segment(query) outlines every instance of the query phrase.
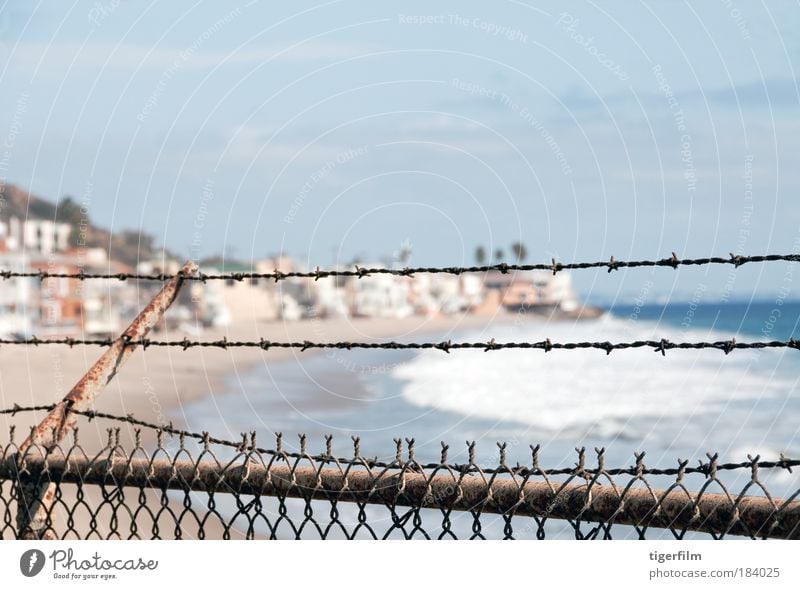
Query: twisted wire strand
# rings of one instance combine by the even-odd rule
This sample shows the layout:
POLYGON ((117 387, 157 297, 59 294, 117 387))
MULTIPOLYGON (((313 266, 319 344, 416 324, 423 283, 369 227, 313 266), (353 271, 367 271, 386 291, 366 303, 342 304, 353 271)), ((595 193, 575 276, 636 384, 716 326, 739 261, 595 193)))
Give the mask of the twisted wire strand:
POLYGON ((264 279, 278 281, 295 278, 319 279, 330 277, 354 277, 359 278, 383 274, 402 276, 412 276, 416 274, 452 274, 499 272, 504 274, 515 271, 547 270, 556 275, 559 271, 605 268, 609 273, 622 268, 669 267, 676 269, 680 266, 731 265, 737 268, 748 263, 758 263, 779 261, 800 262, 800 254, 779 254, 744 256, 731 253, 728 257, 680 258, 673 252, 671 257, 655 260, 617 260, 613 256, 607 261, 561 263, 553 259, 550 263, 528 264, 514 264, 502 263, 487 265, 440 267, 406 267, 401 269, 360 267, 356 264, 352 270, 322 270, 282 272, 277 269, 271 272, 236 272, 212 274, 199 273, 190 277, 181 274, 122 272, 118 273, 52 272, 42 270, 22 272, 7 270, 0 270, 0 279, 19 278, 65 278, 81 280, 91 279, 161 281, 166 281, 181 275, 186 280, 204 282, 216 280, 227 280, 242 281, 248 279, 264 279))
MULTIPOLYGON (((145 338, 126 340, 125 346, 141 346, 144 351, 150 347, 168 347, 186 350, 197 347, 227 349, 232 348, 259 348, 265 351, 276 348, 307 350, 312 349, 334 349, 351 350, 355 349, 384 350, 440 350, 448 353, 453 350, 481 350, 485 352, 509 349, 540 349, 546 352, 557 350, 595 349, 605 351, 608 356, 612 351, 647 348, 666 356, 667 350, 714 349, 723 351, 726 355, 735 350, 753 349, 786 348, 800 349, 800 339, 782 340, 739 342, 734 338, 729 340, 690 342, 672 342, 666 339, 654 340, 638 340, 626 342, 594 341, 554 342, 549 339, 533 342, 497 342, 493 339, 487 342, 453 342, 449 340, 437 342, 333 342, 257 340, 191 340, 187 338, 180 340, 156 340, 145 338)), ((11 339, 0 339, 0 345, 15 345, 38 346, 43 345, 92 346, 109 347, 117 340, 110 338, 100 339, 60 338, 40 339, 33 335, 29 338, 11 339)))
MULTIPOLYGON (((654 475, 669 476, 698 473, 707 476, 717 471, 732 471, 757 468, 780 468, 792 472, 792 468, 800 466, 800 459, 790 459, 781 454, 779 460, 760 460, 760 457, 740 462, 718 463, 719 454, 706 453, 710 462, 699 461, 698 467, 690 467, 687 460, 679 460, 679 468, 647 468, 643 464, 644 453, 635 453, 636 465, 631 467, 609 468, 605 467, 594 469, 584 466, 585 448, 576 448, 579 460, 575 467, 541 469, 538 464, 539 446, 530 445, 536 459, 533 468, 518 464, 510 468, 503 459, 500 466, 495 468, 480 468, 485 474, 558 475, 573 475, 577 473, 588 476, 602 473, 610 476, 627 475, 633 476, 654 475)), ((89 420, 102 419, 128 424, 183 438, 197 439, 207 445, 212 444, 236 449, 241 452, 253 451, 282 458, 305 459, 311 458, 320 463, 363 465, 373 468, 395 468, 403 464, 399 452, 395 461, 389 462, 366 458, 360 455, 360 439, 353 437, 356 449, 354 458, 336 457, 329 452, 312 456, 307 452, 290 452, 282 448, 282 434, 277 434, 277 449, 256 447, 254 443, 255 433, 251 432, 250 437, 252 444, 247 444, 248 434, 242 434, 242 441, 233 441, 211 436, 208 432, 195 432, 175 427, 173 423, 157 424, 136 418, 130 414, 124 416, 92 410, 77 410, 68 406, 65 411, 85 417, 89 420)), ((470 462, 465 464, 438 462, 416 465, 424 469, 451 468, 456 471, 468 471, 476 466, 474 459, 474 442, 467 442, 470 452, 470 462)), ((10 408, 0 409, 0 415, 16 415, 22 413, 53 410, 57 405, 22 406, 15 404, 10 408)), ((596 448, 597 455, 601 457, 606 449, 596 448)), ((506 445, 498 444, 503 451, 506 445)), ((332 439, 326 435, 326 442, 332 439)), ((413 445, 413 439, 408 441, 413 445)))

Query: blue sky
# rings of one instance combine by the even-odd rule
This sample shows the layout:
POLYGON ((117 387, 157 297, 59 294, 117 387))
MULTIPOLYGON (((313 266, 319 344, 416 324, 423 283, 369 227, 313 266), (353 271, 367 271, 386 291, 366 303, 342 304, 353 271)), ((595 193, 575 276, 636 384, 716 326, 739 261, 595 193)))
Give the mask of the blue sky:
MULTIPOLYGON (((413 264, 470 264, 477 244, 493 250, 524 240, 533 261, 663 257, 767 253, 800 253, 799 138, 797 62, 799 5, 787 2, 630 2, 576 3, 474 2, 404 3, 122 2, 102 0, 70 3, 6 2, 0 5, 0 139, 5 145, 0 178, 52 199, 69 194, 86 201, 93 220, 116 231, 142 227, 170 248, 192 257, 220 252, 251 260, 283 249, 315 266, 384 256, 410 244, 413 264)), ((579 290, 594 298, 631 297, 643 291, 686 298, 702 286, 705 297, 770 297, 791 284, 783 264, 740 269, 732 279, 727 268, 575 274, 579 290)))

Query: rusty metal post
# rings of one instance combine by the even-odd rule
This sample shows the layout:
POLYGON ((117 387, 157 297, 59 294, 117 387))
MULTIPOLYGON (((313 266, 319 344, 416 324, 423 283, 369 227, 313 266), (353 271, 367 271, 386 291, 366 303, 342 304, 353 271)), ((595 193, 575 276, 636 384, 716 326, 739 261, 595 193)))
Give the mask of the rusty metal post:
MULTIPOLYGON (((159 292, 103 354, 62 400, 44 418, 20 447, 18 455, 22 455, 34 444, 48 451, 58 444, 68 432, 74 428, 77 418, 76 414, 70 414, 70 409, 88 410, 101 391, 114 377, 124 362, 134 351, 136 346, 129 343, 144 338, 163 316, 165 312, 176 298, 186 277, 194 275, 199 268, 194 262, 187 262, 182 268, 159 292)), ((20 539, 54 539, 55 535, 48 525, 55 493, 55 485, 50 483, 19 482, 17 523, 20 539)))

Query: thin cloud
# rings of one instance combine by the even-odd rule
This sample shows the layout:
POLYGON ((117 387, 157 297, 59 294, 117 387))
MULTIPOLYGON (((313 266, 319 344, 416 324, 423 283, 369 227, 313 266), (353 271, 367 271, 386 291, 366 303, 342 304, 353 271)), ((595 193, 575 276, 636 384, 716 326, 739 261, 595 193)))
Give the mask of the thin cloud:
MULTIPOLYGON (((773 78, 738 84, 732 86, 675 92, 674 96, 681 104, 694 104, 701 102, 734 108, 740 105, 743 108, 793 108, 800 105, 800 89, 795 80, 787 78, 773 78)), ((629 92, 622 92, 603 95, 592 94, 580 88, 573 87, 561 95, 561 100, 568 108, 578 110, 601 109, 605 106, 614 106, 624 104, 636 104, 633 95, 629 92)), ((638 92, 639 100, 646 105, 663 105, 665 101, 663 94, 655 92, 638 92)))
POLYGON ((238 51, 222 51, 200 47, 151 47, 127 44, 91 43, 82 47, 77 43, 28 43, 19 45, 5 57, 20 69, 29 70, 39 67, 40 74, 44 70, 63 76, 65 70, 69 68, 124 70, 150 69, 165 70, 178 64, 184 69, 208 69, 223 63, 227 65, 245 65, 261 63, 267 61, 295 62, 343 59, 358 56, 373 50, 365 45, 339 42, 311 41, 291 47, 246 48, 238 51))

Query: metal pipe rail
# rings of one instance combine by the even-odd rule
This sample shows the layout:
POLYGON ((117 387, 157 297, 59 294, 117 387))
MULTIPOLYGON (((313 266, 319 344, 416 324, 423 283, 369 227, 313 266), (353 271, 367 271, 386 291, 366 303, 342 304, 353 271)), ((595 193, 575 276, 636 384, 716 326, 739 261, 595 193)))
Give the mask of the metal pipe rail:
POLYGON ((800 500, 774 501, 770 497, 746 496, 733 497, 727 493, 689 492, 679 481, 665 490, 602 484, 596 478, 582 482, 532 481, 530 476, 473 474, 440 467, 427 474, 410 468, 384 469, 294 466, 253 462, 223 466, 215 462, 173 461, 167 459, 121 458, 88 458, 84 456, 27 454, 21 459, 15 454, 0 461, 0 479, 66 483, 221 493, 348 502, 483 513, 591 522, 710 533, 800 540, 800 500))

